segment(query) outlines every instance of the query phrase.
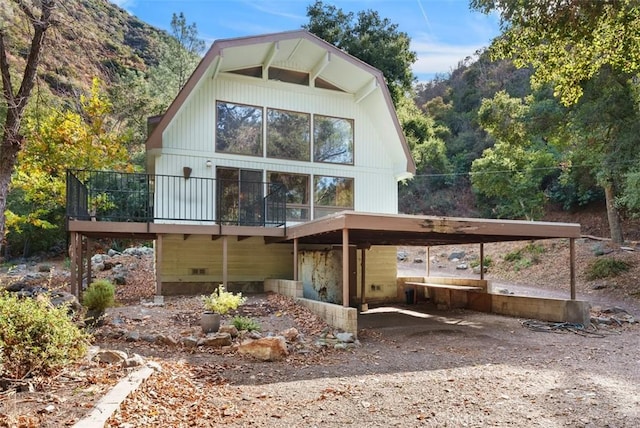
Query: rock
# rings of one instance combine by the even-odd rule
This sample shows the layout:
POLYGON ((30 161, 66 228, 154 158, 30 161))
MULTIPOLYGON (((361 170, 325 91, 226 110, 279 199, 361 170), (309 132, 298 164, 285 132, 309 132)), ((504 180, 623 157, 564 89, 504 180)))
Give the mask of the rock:
POLYGON ((131 247, 133 248, 128 248, 123 251, 123 254, 128 255, 139 257, 146 255, 151 255, 155 251, 151 248, 147 247, 131 247))
POLYGON ((424 259, 420 257, 416 257, 415 259, 414 257, 413 263, 418 263, 416 264, 424 263, 424 259))
POLYGON ((215 333, 209 334, 203 338, 198 341, 198 345, 201 346, 215 347, 217 348, 226 346, 230 346, 232 344, 231 335, 228 333, 223 333, 217 332, 219 333, 215 333))
POLYGON ((92 269, 95 271, 102 271, 106 268, 105 267, 104 263, 100 262, 101 263, 92 263, 92 269))
POLYGON ((463 251, 455 251, 451 253, 450 253, 448 257, 449 262, 450 261, 453 261, 454 259, 461 260, 465 257, 466 253, 463 251))
POLYGON ((247 355, 265 361, 277 361, 283 359, 288 353, 285 337, 280 336, 276 336, 246 341, 239 346, 238 351, 241 355, 247 355))
POLYGON ((398 251, 397 254, 397 260, 400 261, 406 261, 408 258, 408 253, 403 251, 398 251))
POLYGON ((126 367, 137 367, 141 366, 145 364, 145 359, 141 356, 138 354, 133 354, 133 356, 125 360, 124 365, 126 367))
POLYGON ((218 332, 221 333, 227 333, 232 337, 237 337, 239 333, 237 328, 233 325, 223 325, 219 327, 218 332))
POLYGON ((607 287, 606 284, 602 283, 599 283, 592 285, 591 289, 596 290, 605 289, 607 287))
POLYGON ((93 358, 93 361, 110 364, 121 364, 126 361, 128 356, 125 352, 117 350, 99 350, 93 358))
POLYGON ((346 332, 342 333, 338 333, 335 335, 338 340, 343 343, 353 343, 355 342, 355 338, 353 334, 351 333, 346 332))
POLYGON ((284 337, 285 338, 287 342, 294 342, 298 339, 299 333, 297 329, 292 327, 292 328, 287 329, 279 333, 279 335, 284 337))
POLYGON ((62 291, 51 292, 51 304, 55 307, 59 307, 68 304, 71 310, 78 312, 82 310, 82 306, 74 295, 70 293, 62 291))
POLYGON ((156 343, 157 339, 157 336, 152 334, 146 334, 141 336, 141 339, 146 342, 151 343, 156 343))
POLYGON ((129 342, 135 342, 139 340, 140 340, 140 332, 136 330, 135 330, 128 332, 128 333, 125 338, 126 341, 129 342))
POLYGON ((177 346, 178 342, 175 338, 171 336, 159 335, 157 338, 159 342, 160 342, 166 345, 173 346, 177 346))
POLYGON ((468 269, 468 265, 465 263, 460 263, 462 264, 458 264, 456 267, 457 270, 464 270, 468 269))
POLYGON ((121 254, 117 251, 113 249, 109 249, 107 253, 109 257, 113 257, 119 255, 121 254))
POLYGON ((187 336, 180 339, 180 343, 184 346, 188 348, 193 348, 197 347, 198 343, 198 341, 195 337, 191 336, 187 336))
POLYGON ((126 285, 126 273, 120 272, 115 274, 114 273, 113 280, 114 284, 119 285, 126 285))

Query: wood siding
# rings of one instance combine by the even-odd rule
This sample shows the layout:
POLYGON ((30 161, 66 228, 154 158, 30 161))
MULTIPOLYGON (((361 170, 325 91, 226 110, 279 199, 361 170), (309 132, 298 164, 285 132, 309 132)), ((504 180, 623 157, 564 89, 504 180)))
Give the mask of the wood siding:
MULTIPOLYGON (((371 113, 376 108, 365 101, 356 104, 352 95, 333 91, 239 76, 222 75, 214 80, 208 79, 190 97, 163 134, 163 152, 155 161, 156 174, 182 175, 184 166, 192 169, 191 177, 203 177, 214 178, 216 167, 221 166, 235 168, 347 177, 355 179, 354 205, 355 211, 385 213, 397 213, 397 176, 404 171, 406 160, 400 147, 392 147, 385 143, 385 136, 394 131, 389 124, 379 123, 378 116, 371 113), (354 165, 340 165, 215 153, 215 130, 216 100, 354 119, 354 165), (206 167, 206 160, 212 160, 212 167, 206 167)), ((162 198, 157 202, 162 206, 164 200, 171 200, 162 198)))
MULTIPOLYGON (((161 278, 163 282, 222 282, 223 276, 222 252, 223 244, 223 238, 212 240, 210 236, 201 236, 165 235, 163 239, 162 251, 163 249, 161 278), (198 269, 204 269, 204 274, 198 273, 198 269)), ((236 237, 228 237, 228 281, 262 281, 267 278, 293 279, 293 257, 291 244, 265 244, 262 238, 254 237, 238 241, 236 237)))

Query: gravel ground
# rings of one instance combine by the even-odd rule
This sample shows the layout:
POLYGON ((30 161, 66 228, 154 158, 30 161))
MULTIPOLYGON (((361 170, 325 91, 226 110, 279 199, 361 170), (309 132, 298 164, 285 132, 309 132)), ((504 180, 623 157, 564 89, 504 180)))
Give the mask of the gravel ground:
MULTIPOLYGON (((126 400, 106 425, 110 427, 299 427, 375 426, 432 427, 511 427, 640 427, 640 340, 638 324, 600 325, 597 330, 535 329, 524 320, 466 311, 438 311, 427 303, 374 308, 360 315, 359 347, 341 350, 316 346, 316 339, 326 331, 325 323, 284 297, 253 295, 243 310, 262 324, 264 334, 294 327, 302 334, 285 361, 260 362, 238 354, 233 346, 221 349, 193 348, 130 340, 108 333, 117 328, 147 334, 197 335, 201 302, 196 298, 168 298, 163 308, 150 308, 131 303, 153 293, 142 276, 119 299, 127 303, 111 311, 105 326, 95 334, 98 346, 137 353, 159 363, 163 367, 126 400)), ((0 394, 0 426, 41 427, 70 426, 91 408, 118 376, 127 373, 121 368, 84 363, 50 379, 41 379, 34 393, 0 394)), ((622 279, 610 280, 597 290, 579 276, 579 292, 598 299, 602 305, 619 304, 638 317, 637 291, 636 269, 622 279)), ((545 258, 521 274, 542 293, 563 291, 556 281, 555 264, 545 258)), ((492 248, 496 271, 508 268, 492 248)), ((587 257, 590 242, 579 246, 579 253, 587 257)), ((412 264, 400 265, 400 270, 425 268, 412 264)), ((511 278, 504 283, 515 289, 518 283, 511 278)), ((560 257, 548 250, 550 260, 560 257)), ((554 248, 565 251, 560 243, 554 248)))

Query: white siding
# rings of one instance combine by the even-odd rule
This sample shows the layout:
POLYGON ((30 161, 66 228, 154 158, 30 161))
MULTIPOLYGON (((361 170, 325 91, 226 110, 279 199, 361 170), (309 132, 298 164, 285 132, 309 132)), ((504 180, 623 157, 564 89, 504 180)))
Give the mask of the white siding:
POLYGON ((203 177, 214 178, 216 166, 295 173, 350 177, 355 180, 354 199, 355 211, 389 213, 397 213, 397 182, 395 178, 399 156, 403 159, 404 153, 392 152, 388 144, 384 144, 383 137, 393 131, 391 123, 379 123, 371 113, 371 105, 375 100, 372 95, 357 105, 352 95, 280 82, 266 81, 240 76, 221 75, 217 79, 204 82, 182 107, 164 133, 162 155, 156 159, 156 174, 181 175, 184 166, 192 168, 192 177, 203 177), (337 165, 215 153, 215 104, 217 100, 354 119, 354 142, 355 165, 337 165), (212 160, 214 166, 208 169, 205 165, 207 159, 212 160))

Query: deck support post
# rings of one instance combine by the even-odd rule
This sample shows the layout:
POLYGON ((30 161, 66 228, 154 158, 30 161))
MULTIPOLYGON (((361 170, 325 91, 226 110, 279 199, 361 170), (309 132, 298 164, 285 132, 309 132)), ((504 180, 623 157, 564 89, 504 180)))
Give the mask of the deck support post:
POLYGON ((223 287, 228 290, 228 237, 225 235, 223 238, 223 252, 222 256, 223 270, 223 287))
POLYGON ((569 242, 570 256, 570 300, 576 300, 576 293, 575 270, 575 238, 570 238, 569 242))
POLYGON ((294 281, 298 281, 298 238, 293 239, 293 277, 294 281))
POLYGON ((365 298, 366 282, 366 277, 365 273, 366 271, 366 249, 362 248, 364 249, 361 249, 361 293, 360 300, 361 306, 365 305, 366 302, 365 298))
POLYGON ((350 279, 349 270, 349 232, 347 228, 342 228, 342 248, 343 252, 342 257, 342 279, 343 303, 343 307, 349 307, 349 277, 350 279))
MULTIPOLYGON (((91 257, 92 259, 91 250, 91 241, 88 236, 85 241, 85 245, 83 253, 86 258, 86 270, 87 286, 91 285, 92 279, 92 264, 91 257)), ((84 277, 84 272, 81 276, 81 288, 84 283, 82 278, 84 277)))
POLYGON ((82 263, 81 254, 81 249, 79 244, 81 241, 81 235, 76 232, 71 232, 70 237, 70 246, 69 250, 70 260, 70 291, 76 298, 80 298, 81 278, 79 278, 80 264, 82 263))
POLYGON ((163 234, 158 234, 156 238, 155 245, 155 264, 154 268, 156 287, 156 295, 158 296, 162 295, 162 276, 161 276, 163 260, 163 234))

